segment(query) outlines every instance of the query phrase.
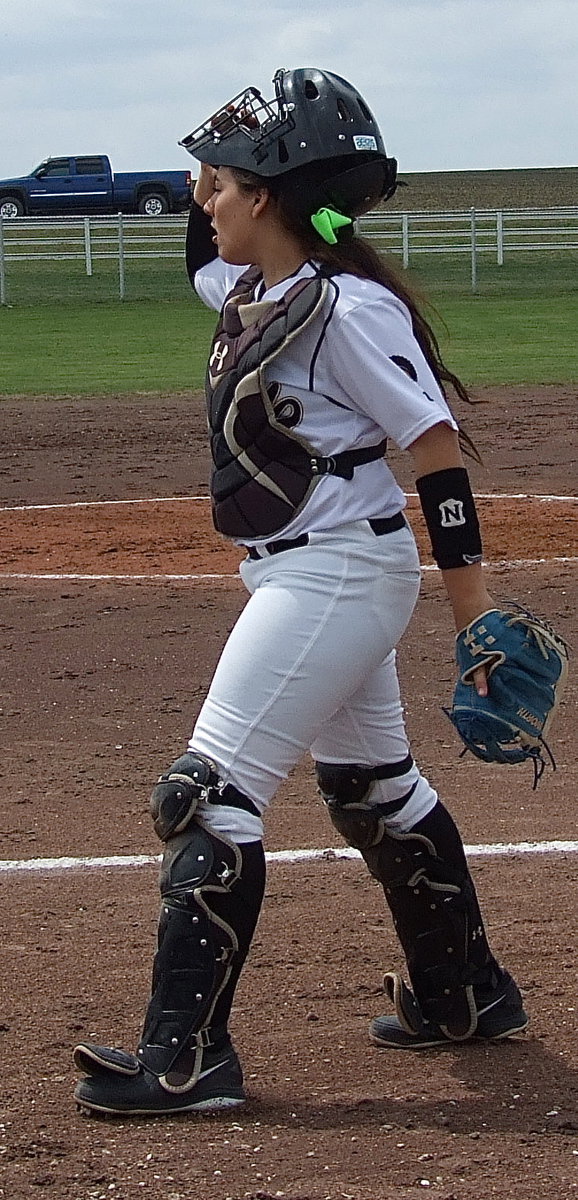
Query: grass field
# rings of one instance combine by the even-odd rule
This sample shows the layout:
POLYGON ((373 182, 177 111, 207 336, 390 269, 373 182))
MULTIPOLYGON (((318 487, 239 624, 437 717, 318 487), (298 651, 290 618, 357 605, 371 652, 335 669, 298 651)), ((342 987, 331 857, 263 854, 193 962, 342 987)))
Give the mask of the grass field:
MULTIPOLYGON (((202 385, 208 345, 216 318, 192 296, 181 259, 128 261, 125 301, 113 300, 116 264, 102 261, 92 278, 87 277, 80 262, 18 263, 18 291, 36 296, 36 303, 17 300, 0 310, 0 395, 73 395, 186 390, 202 385)), ((477 294, 472 294, 467 259, 463 256, 422 256, 410 267, 409 277, 431 302, 430 313, 448 363, 468 384, 522 382, 570 382, 578 379, 578 354, 576 333, 578 254, 529 254, 510 259, 501 268, 488 258, 479 262, 477 294)))

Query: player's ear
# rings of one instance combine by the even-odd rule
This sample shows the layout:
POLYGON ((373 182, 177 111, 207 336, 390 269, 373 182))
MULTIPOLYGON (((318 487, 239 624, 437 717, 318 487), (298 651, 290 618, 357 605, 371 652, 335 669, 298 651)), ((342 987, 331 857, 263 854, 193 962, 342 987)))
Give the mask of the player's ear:
POLYGON ((254 196, 254 200, 251 214, 253 218, 257 218, 263 214, 272 200, 271 193, 267 187, 264 186, 255 191, 254 196))

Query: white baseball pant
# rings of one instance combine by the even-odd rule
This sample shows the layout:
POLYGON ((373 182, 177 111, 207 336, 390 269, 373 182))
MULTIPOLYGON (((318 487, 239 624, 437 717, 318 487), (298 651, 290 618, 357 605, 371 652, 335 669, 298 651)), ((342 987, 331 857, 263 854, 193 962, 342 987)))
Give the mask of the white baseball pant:
MULTIPOLYGON (((416 542, 409 527, 377 536, 365 520, 310 535, 309 545, 241 562, 240 576, 251 595, 225 645, 187 749, 204 753, 218 763, 223 778, 252 799, 261 814, 282 782, 307 750, 318 760, 330 763, 359 763, 371 766, 402 761, 409 753, 395 661, 395 648, 410 620, 419 593, 420 571, 416 542)), ((407 831, 436 805, 436 793, 414 763, 403 776, 374 782, 368 799, 371 804, 397 800, 411 790, 409 801, 386 822, 391 831, 407 831)), ((201 803, 197 815, 202 822, 242 843, 263 837, 262 818, 233 807, 201 803)))

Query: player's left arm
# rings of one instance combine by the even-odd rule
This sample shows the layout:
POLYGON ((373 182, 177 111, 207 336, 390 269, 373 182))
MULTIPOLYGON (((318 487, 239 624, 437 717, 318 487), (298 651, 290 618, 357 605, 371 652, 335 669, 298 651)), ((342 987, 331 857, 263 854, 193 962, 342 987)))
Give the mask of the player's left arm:
MULTIPOLYGON (((443 421, 429 429, 408 447, 415 467, 417 489, 432 545, 433 554, 440 568, 453 612, 456 629, 461 630, 482 613, 494 607, 495 603, 487 588, 483 573, 481 536, 477 514, 456 431, 443 421)), ((487 681, 485 669, 481 667, 474 677, 476 689, 481 696, 487 694, 487 681)))

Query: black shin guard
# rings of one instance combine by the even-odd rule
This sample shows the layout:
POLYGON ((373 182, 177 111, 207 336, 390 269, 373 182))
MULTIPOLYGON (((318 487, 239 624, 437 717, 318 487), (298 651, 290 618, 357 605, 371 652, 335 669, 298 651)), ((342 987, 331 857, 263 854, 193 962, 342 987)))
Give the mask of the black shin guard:
POLYGON ((138 1050, 138 1058, 168 1091, 180 1092, 194 1086, 203 1048, 220 1042, 226 1035, 226 1025, 235 986, 248 951, 261 906, 265 881, 265 860, 261 842, 240 846, 209 832, 193 821, 184 832, 168 841, 162 863, 160 883, 162 902, 150 1001, 138 1050))
POLYGON ((471 1036, 476 1026, 475 990, 488 988, 501 977, 501 971, 490 951, 474 886, 468 868, 461 838, 453 820, 439 801, 432 811, 405 834, 386 834, 378 844, 362 852, 370 871, 382 885, 407 962, 412 986, 423 1017, 440 1025, 449 1038, 459 1039, 471 1036))
POLYGON ((369 804, 367 798, 375 770, 346 766, 330 767, 322 763, 317 765, 320 788, 333 823, 348 842, 359 849, 372 875, 381 883, 407 963, 415 998, 423 1020, 436 1023, 448 1038, 459 1039, 471 1036, 477 1025, 476 990, 487 992, 503 975, 489 948, 474 886, 469 872, 460 834, 447 810, 438 802, 430 813, 405 834, 387 831, 387 806, 369 804))
MULTIPOLYGON (((382 885, 406 959, 417 1004, 424 1020, 437 1023, 448 1038, 460 1039, 471 1036, 478 1022, 475 988, 486 989, 501 977, 500 969, 490 952, 474 887, 459 833, 447 810, 438 802, 429 814, 406 833, 391 833, 387 827, 388 816, 399 809, 399 801, 394 805, 368 803, 373 779, 406 777, 414 764, 408 759, 385 768, 368 768, 354 764, 333 765, 317 762, 319 786, 334 825, 350 845, 359 849, 371 873, 382 885)), ((400 797, 405 804, 411 792, 400 797)))
POLYGON ((243 1102, 241 1066, 228 1037, 227 1022, 235 988, 250 945, 261 906, 265 883, 265 857, 261 841, 240 845, 197 820, 198 803, 234 805, 257 815, 258 807, 232 784, 222 782, 215 762, 201 753, 191 752, 181 756, 156 783, 150 800, 156 833, 166 845, 159 879, 162 901, 150 999, 137 1055, 91 1043, 79 1043, 74 1052, 75 1065, 90 1078, 79 1083, 75 1098, 92 1111, 135 1113, 213 1110, 243 1102))

